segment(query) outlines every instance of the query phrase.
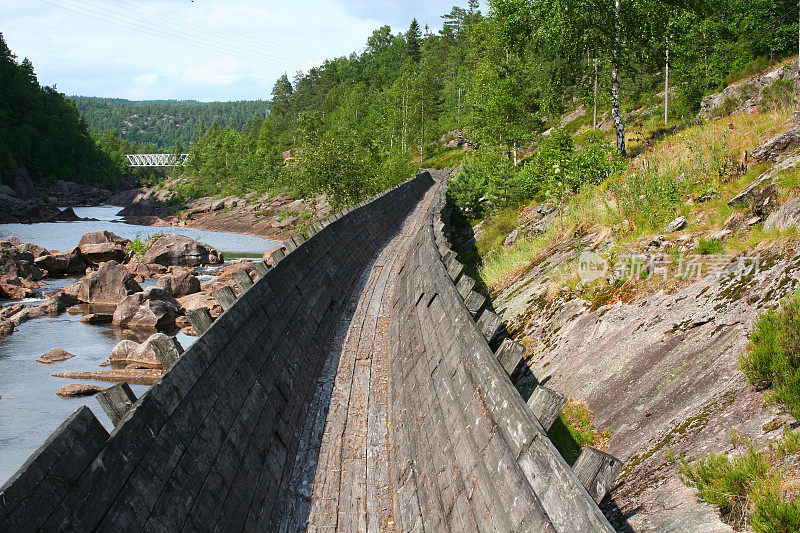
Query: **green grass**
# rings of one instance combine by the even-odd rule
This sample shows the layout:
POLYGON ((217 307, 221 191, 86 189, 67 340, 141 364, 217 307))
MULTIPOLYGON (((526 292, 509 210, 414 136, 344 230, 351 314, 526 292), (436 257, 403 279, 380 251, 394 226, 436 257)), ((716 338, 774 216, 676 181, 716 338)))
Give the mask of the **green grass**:
POLYGON ((778 309, 769 309, 759 317, 751 334, 748 348, 740 358, 740 366, 751 383, 771 388, 768 399, 784 406, 795 418, 800 418, 800 290, 793 295, 783 300, 778 309))
POLYGON ((787 429, 781 441, 765 450, 758 450, 750 442, 744 442, 746 449, 736 457, 709 453, 690 464, 684 458, 677 461, 679 475, 683 482, 697 489, 698 497, 719 509, 723 519, 734 527, 753 530, 759 533, 786 533, 800 530, 800 496, 797 489, 795 476, 785 466, 787 456, 800 451, 800 431, 791 431, 787 429))
POLYGON ((717 255, 723 253, 725 249, 724 243, 720 239, 714 238, 699 238, 697 247, 695 251, 699 254, 706 255, 717 255))
POLYGON ((423 166, 426 168, 440 169, 456 167, 460 165, 465 157, 469 152, 458 148, 449 148, 437 153, 425 160, 423 166))
POLYGON ((569 400, 564 407, 548 433, 548 437, 561 454, 565 461, 571 465, 577 460, 583 446, 588 445, 599 446, 608 439, 608 432, 597 432, 592 427, 593 415, 584 402, 569 400))

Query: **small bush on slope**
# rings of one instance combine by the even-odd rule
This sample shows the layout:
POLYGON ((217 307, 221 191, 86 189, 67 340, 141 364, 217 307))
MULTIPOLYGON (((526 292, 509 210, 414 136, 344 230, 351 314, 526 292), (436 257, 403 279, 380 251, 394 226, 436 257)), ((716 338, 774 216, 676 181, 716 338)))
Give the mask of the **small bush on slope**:
POLYGON ((770 399, 783 405, 795 418, 800 418, 800 291, 783 301, 778 309, 770 309, 759 318, 751 335, 748 350, 741 356, 741 368, 752 383, 771 387, 770 399))

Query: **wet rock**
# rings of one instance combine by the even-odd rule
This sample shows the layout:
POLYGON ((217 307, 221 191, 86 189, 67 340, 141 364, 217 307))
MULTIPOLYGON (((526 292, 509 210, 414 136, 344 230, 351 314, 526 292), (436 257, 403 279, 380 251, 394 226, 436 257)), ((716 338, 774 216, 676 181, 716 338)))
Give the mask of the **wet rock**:
POLYGON ((174 326, 176 317, 180 314, 178 302, 166 291, 157 287, 153 287, 144 291, 130 295, 118 304, 113 316, 113 325, 134 328, 150 328, 161 329, 174 326))
POLYGON ((118 369, 113 370, 94 371, 84 372, 73 372, 52 374, 53 377, 57 377, 73 379, 93 379, 112 382, 126 382, 133 384, 153 385, 164 374, 164 370, 156 369, 118 369))
POLYGON ((13 334, 15 326, 12 322, 8 320, 4 320, 0 319, 0 338, 13 334))
POLYGON ((163 277, 159 279, 157 286, 169 292, 172 296, 177 298, 200 292, 201 288, 201 284, 198 278, 187 271, 184 271, 163 277))
POLYGON ((17 326, 28 321, 32 319, 40 318, 44 316, 44 311, 37 307, 33 307, 25 306, 25 308, 19 312, 10 317, 9 320, 17 326))
POLYGON ((52 363, 66 360, 74 357, 74 354, 60 348, 53 348, 47 352, 37 359, 38 362, 48 364, 52 363))
POLYGON ((685 216, 679 216, 672 221, 665 227, 664 232, 667 233, 671 233, 677 231, 679 231, 685 227, 687 223, 685 216))
POLYGON ((143 278, 153 278, 162 275, 167 272, 167 267, 154 263, 146 264, 137 259, 130 262, 125 266, 133 273, 140 276, 143 278))
POLYGON ((103 325, 112 323, 113 315, 109 313, 90 313, 85 315, 81 318, 81 322, 92 325, 103 325))
POLYGON ((20 304, 15 304, 9 305, 5 307, 0 308, 0 320, 8 319, 21 311, 22 311, 28 307, 24 304, 18 303, 20 304))
POLYGON ((34 264, 34 256, 30 251, 22 250, 7 242, 7 246, 0 246, 0 276, 28 279, 34 281, 41 280, 44 276, 43 271, 34 264))
POLYGON ((82 280, 77 293, 78 300, 86 303, 106 305, 117 305, 128 296, 135 293, 141 292, 141 288, 127 268, 114 261, 110 261, 100 265, 98 270, 89 274, 82 280))
POLYGON ((47 315, 57 315, 62 313, 72 306, 76 305, 78 301, 76 297, 72 295, 61 292, 60 293, 50 296, 39 306, 47 315))
POLYGON ((72 207, 67 207, 49 220, 53 222, 71 222, 78 221, 82 220, 74 211, 72 207))
POLYGON ((222 314, 223 311, 221 306, 210 295, 210 294, 204 291, 205 292, 200 292, 178 298, 177 300, 182 309, 186 312, 197 309, 204 308, 208 309, 211 316, 215 318, 222 314))
POLYGON ((68 269, 69 261, 65 254, 45 254, 35 259, 34 264, 38 267, 47 272, 48 277, 54 277, 66 274, 68 269))
POLYGON ((127 339, 123 339, 113 348, 108 361, 112 363, 125 362, 132 353, 139 347, 139 343, 127 339))
POLYGON ((166 234, 156 240, 141 259, 143 263, 154 263, 166 266, 183 266, 192 267, 210 264, 220 264, 223 260, 222 255, 215 249, 198 241, 182 235, 166 234))
POLYGON ((105 390, 103 386, 84 384, 68 384, 58 389, 56 393, 58 396, 65 397, 81 397, 94 395, 105 390))
POLYGON ((86 262, 95 265, 110 261, 122 262, 125 260, 127 253, 121 246, 114 243, 108 242, 109 243, 86 244, 80 246, 80 251, 86 262))
POLYGON ((123 247, 130 243, 130 240, 119 236, 107 230, 90 232, 83 234, 79 243, 79 247, 91 244, 98 244, 111 243, 123 247))
POLYGON ((13 300, 18 300, 33 297, 35 294, 34 288, 27 286, 22 278, 16 277, 2 277, 0 280, 0 298, 5 298, 13 300))

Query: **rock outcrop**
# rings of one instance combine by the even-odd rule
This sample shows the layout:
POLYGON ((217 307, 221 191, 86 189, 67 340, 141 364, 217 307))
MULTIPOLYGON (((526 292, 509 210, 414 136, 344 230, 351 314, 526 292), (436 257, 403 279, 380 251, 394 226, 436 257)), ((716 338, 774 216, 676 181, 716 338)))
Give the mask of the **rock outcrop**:
POLYGON ((129 295, 118 304, 113 316, 113 325, 132 328, 150 328, 161 329, 174 326, 176 317, 180 314, 180 307, 177 301, 165 290, 157 287, 152 287, 141 292, 129 295))
POLYGON ((124 247, 131 241, 120 237, 109 231, 105 230, 104 231, 90 232, 83 235, 80 241, 79 246, 80 251, 86 262, 96 265, 109 261, 123 262, 127 254, 124 247))
POLYGON ((800 125, 795 125, 785 131, 771 138, 751 152, 752 158, 756 161, 761 161, 778 162, 780 158, 786 155, 800 147, 800 125))
POLYGON ((105 388, 101 386, 88 384, 69 384, 59 388, 56 393, 58 396, 65 397, 81 397, 94 395, 105 390, 105 388))
POLYGON ((159 278, 157 286, 170 293, 173 297, 178 298, 200 292, 201 288, 201 284, 198 278, 189 271, 184 271, 159 278))
POLYGON ((215 249, 189 237, 173 234, 167 234, 158 238, 141 258, 141 262, 146 264, 154 263, 166 266, 176 266, 195 267, 205 265, 221 264, 224 256, 215 249))
POLYGON ((66 360, 74 357, 74 354, 60 348, 53 348, 47 352, 37 359, 38 362, 47 364, 66 360))
POLYGON ((80 283, 77 295, 78 300, 85 303, 105 305, 117 305, 130 295, 143 291, 128 269, 114 261, 110 261, 100 265, 98 270, 88 274, 80 283))

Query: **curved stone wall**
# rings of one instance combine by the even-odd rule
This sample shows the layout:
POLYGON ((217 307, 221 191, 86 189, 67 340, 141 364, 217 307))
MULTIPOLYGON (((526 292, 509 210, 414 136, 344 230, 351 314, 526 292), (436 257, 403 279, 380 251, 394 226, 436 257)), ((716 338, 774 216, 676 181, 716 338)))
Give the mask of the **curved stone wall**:
MULTIPOLYGON (((547 437, 545 431, 512 384, 506 372, 486 341, 495 339, 495 328, 480 330, 453 281, 453 270, 445 267, 435 237, 434 222, 441 228, 441 213, 445 205, 446 188, 443 184, 428 220, 414 240, 397 284, 391 330, 398 342, 390 356, 389 384, 390 388, 393 481, 395 486, 395 515, 401 530, 588 531, 612 531, 611 527, 590 495, 547 437)), ((478 323, 488 323, 493 313, 485 309, 479 318, 478 323)))
POLYGON ((298 435, 322 365, 323 350, 362 271, 434 181, 426 172, 372 200, 334 216, 307 241, 298 237, 287 243, 288 255, 251 287, 193 344, 155 386, 138 399, 109 436, 88 408, 81 408, 58 429, 0 491, 0 531, 34 530, 155 529, 275 530, 298 444, 298 435))

